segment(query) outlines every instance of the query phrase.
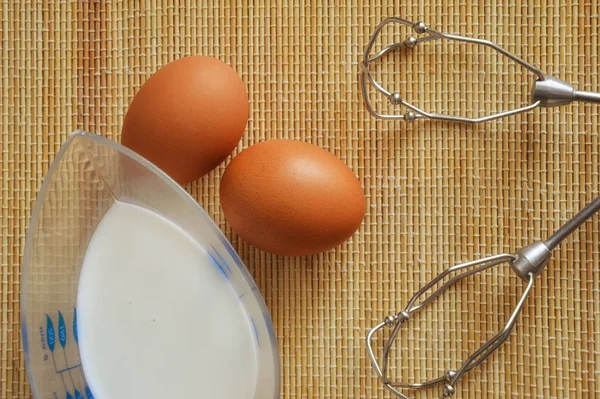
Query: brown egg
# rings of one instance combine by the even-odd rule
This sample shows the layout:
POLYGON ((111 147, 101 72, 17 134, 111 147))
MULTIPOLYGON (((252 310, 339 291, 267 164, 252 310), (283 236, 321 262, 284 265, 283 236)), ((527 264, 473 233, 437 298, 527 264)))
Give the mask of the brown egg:
POLYGON ((221 204, 226 218, 233 230, 249 243, 260 249, 277 254, 293 256, 315 254, 332 248, 349 238, 360 226, 366 210, 365 197, 360 183, 352 171, 340 160, 328 152, 312 144, 290 140, 272 140, 257 144, 241 152, 228 166, 222 178, 220 189, 221 204))
POLYGON ((174 61, 160 69, 146 81, 135 96, 127 112, 122 132, 122 143, 158 166, 178 182, 182 184, 198 179, 220 164, 235 148, 245 129, 249 113, 248 96, 243 82, 233 69, 224 63, 214 58, 201 56, 193 56, 174 61))

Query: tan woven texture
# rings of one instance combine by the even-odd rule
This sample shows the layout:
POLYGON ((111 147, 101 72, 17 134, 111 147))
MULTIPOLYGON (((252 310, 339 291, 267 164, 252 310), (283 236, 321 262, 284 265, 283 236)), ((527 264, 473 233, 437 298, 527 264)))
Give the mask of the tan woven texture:
MULTIPOLYGON (((493 40, 553 75, 588 90, 600 89, 600 4, 597 0, 533 1, 426 1, 417 2, 381 1, 331 4, 323 1, 164 1, 5 1, 0 2, 1 251, 0 256, 0 398, 27 398, 29 394, 20 331, 21 260, 26 230, 36 193, 52 159, 69 133, 82 128, 119 141, 122 120, 134 93, 155 70, 170 61, 191 54, 213 55, 233 66, 248 86, 251 111, 248 128, 236 152, 259 141, 274 138, 295 138, 320 145, 345 161, 362 182, 369 206, 363 225, 350 241, 330 252, 311 257, 291 259, 260 252, 239 239, 228 226, 219 205, 219 180, 226 163, 187 189, 201 203, 233 243, 256 280, 272 314, 281 353, 282 398, 389 398, 372 372, 363 341, 369 329, 390 312, 399 311, 417 288, 451 264, 501 252, 512 252, 533 241, 544 238, 600 192, 600 161, 599 106, 579 104, 534 112, 478 126, 421 122, 413 124, 377 121, 364 110, 357 77, 363 50, 374 27, 386 16, 402 16, 445 31, 493 40)), ((510 339, 494 356, 459 382, 456 398, 589 398, 600 396, 600 224, 597 216, 560 246, 535 288, 510 339)), ((458 111, 472 115, 513 107, 528 99, 530 75, 487 50, 476 47, 432 44, 388 57, 375 67, 378 79, 431 111, 458 111)), ((524 286, 506 267, 466 281, 405 325, 393 362, 393 374, 412 381, 437 375, 455 366, 503 325, 524 286)), ((384 32, 384 41, 404 37, 409 31, 384 32)), ((440 397, 438 388, 428 392, 428 397, 440 397)))

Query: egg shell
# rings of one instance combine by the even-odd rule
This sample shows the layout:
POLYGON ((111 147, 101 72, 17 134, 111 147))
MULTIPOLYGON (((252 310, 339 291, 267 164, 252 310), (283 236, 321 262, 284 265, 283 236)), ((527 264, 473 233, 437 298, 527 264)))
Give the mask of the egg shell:
POLYGON ((359 228, 366 210, 366 200, 360 183, 352 171, 338 158, 321 148, 311 144, 292 140, 270 140, 251 146, 235 157, 225 170, 220 187, 220 198, 225 217, 235 232, 250 244, 262 250, 281 255, 296 256, 314 254, 328 250, 346 240, 359 228))
POLYGON ((122 132, 122 143, 158 166, 178 182, 182 184, 198 179, 216 167, 233 151, 244 132, 249 115, 248 96, 243 82, 233 69, 226 64, 212 57, 192 56, 174 61, 161 68, 144 83, 134 98, 127 112, 122 132))

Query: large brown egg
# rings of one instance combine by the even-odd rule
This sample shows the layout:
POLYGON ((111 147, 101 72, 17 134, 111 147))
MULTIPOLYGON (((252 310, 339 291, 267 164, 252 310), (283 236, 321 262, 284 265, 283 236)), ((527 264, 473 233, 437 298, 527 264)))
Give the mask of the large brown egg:
POLYGON ((235 148, 245 129, 249 113, 248 96, 243 82, 233 69, 224 63, 214 58, 201 56, 191 56, 174 61, 160 69, 146 81, 135 96, 127 112, 122 132, 122 143, 158 166, 178 182, 182 184, 198 179, 220 164, 235 148))
POLYGON ((260 249, 277 254, 293 256, 315 254, 332 248, 349 238, 360 226, 366 210, 365 197, 360 183, 352 171, 340 160, 328 152, 314 145, 292 140, 272 140, 257 144, 241 152, 228 166, 222 178, 220 189, 221 204, 226 218, 233 230, 249 243, 260 249))

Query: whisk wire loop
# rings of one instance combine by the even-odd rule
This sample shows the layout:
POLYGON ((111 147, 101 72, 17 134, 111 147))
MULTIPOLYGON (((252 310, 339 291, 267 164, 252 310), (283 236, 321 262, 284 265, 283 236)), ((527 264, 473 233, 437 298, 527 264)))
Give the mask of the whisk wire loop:
POLYGON ((396 315, 389 315, 368 333, 366 341, 367 351, 377 375, 387 389, 400 399, 410 399, 398 388, 419 389, 443 383, 441 399, 452 397, 455 392, 455 386, 462 376, 482 363, 508 339, 514 327, 528 297, 533 289, 535 280, 549 262, 553 250, 580 226, 600 211, 600 195, 582 209, 545 241, 538 241, 522 248, 514 254, 502 254, 464 263, 450 267, 435 277, 416 292, 409 301, 406 307, 396 315), (408 383, 400 381, 391 381, 389 374, 389 358, 393 345, 399 334, 400 329, 416 312, 420 311, 458 281, 504 263, 508 263, 515 274, 527 283, 524 291, 501 331, 486 342, 463 362, 457 370, 449 370, 443 375, 420 383, 408 383), (385 343, 381 359, 381 366, 373 348, 373 342, 377 333, 384 328, 393 328, 385 343), (441 282, 455 272, 455 275, 443 283, 441 282), (433 289, 440 283, 440 288, 433 289), (425 298, 420 298, 429 293, 425 298))
MULTIPOLYGON (((531 288, 526 289, 525 294, 503 330, 468 358, 457 371, 452 370, 441 376, 420 383, 408 383, 400 381, 391 381, 389 377, 389 365, 390 353, 402 325, 409 321, 412 314, 421 310, 454 284, 470 276, 504 263, 516 260, 516 255, 508 254, 500 254, 450 267, 438 275, 416 292, 409 301, 405 309, 397 314, 387 316, 384 321, 371 330, 367 337, 367 347, 370 359, 379 378, 388 389, 401 399, 409 399, 396 388, 402 388, 419 389, 446 382, 444 389, 445 395, 451 395, 454 391, 454 385, 462 375, 475 367, 486 358, 500 345, 507 339, 526 298, 531 288), (381 359, 381 366, 374 352, 373 341, 375 334, 384 327, 393 328, 383 348, 381 359), (418 303, 420 299, 443 280, 453 273, 458 273, 443 284, 418 303)), ((533 286, 533 278, 530 285, 533 286)))
POLYGON ((390 17, 383 20, 375 29, 365 49, 361 65, 360 80, 362 94, 367 110, 377 118, 385 120, 405 120, 410 122, 425 118, 436 120, 477 124, 526 112, 539 107, 550 107, 567 104, 576 101, 600 103, 600 93, 575 90, 573 86, 559 79, 549 76, 535 66, 488 40, 446 33, 432 29, 422 22, 415 23, 399 17, 390 17), (535 76, 536 80, 533 86, 530 103, 517 108, 499 112, 480 117, 469 117, 429 112, 407 101, 397 92, 391 92, 385 88, 374 77, 370 69, 371 64, 382 59, 386 55, 400 48, 415 49, 419 44, 436 40, 445 40, 484 46, 490 48, 524 68, 535 76), (400 42, 389 44, 375 54, 371 55, 374 46, 383 29, 389 24, 396 24, 408 26, 420 37, 410 36, 400 42), (385 97, 392 105, 406 107, 409 111, 403 114, 385 113, 378 111, 370 100, 368 88, 369 85, 385 97))

